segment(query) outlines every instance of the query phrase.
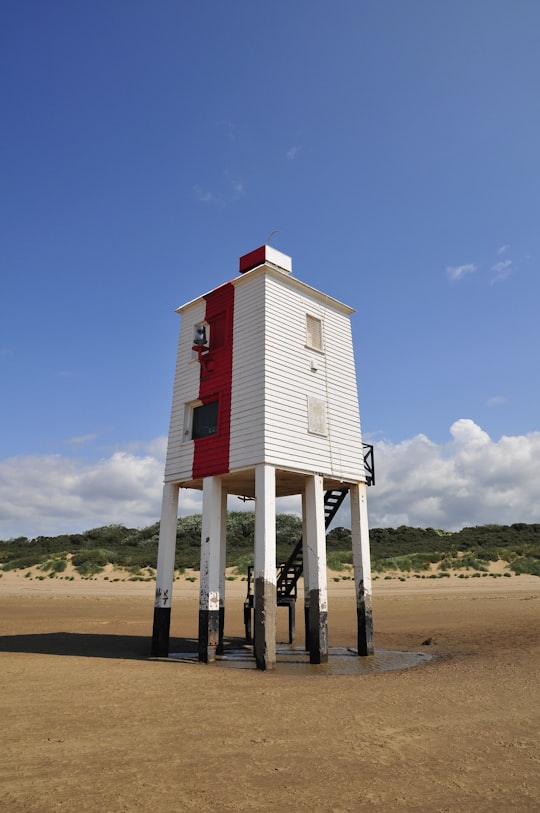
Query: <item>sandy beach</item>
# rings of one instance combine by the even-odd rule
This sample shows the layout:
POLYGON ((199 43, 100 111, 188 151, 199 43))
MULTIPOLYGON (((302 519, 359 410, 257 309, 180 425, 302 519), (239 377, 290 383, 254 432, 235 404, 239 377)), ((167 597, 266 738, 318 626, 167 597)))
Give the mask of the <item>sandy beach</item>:
MULTIPOLYGON (((429 652, 435 656, 428 664, 411 669, 361 675, 329 675, 317 666, 302 672, 267 672, 148 658, 155 586, 151 583, 24 578, 20 573, 4 573, 0 581, 0 663, 2 730, 0 741, 0 812, 5 813, 121 813, 204 810, 227 811, 537 811, 540 797, 538 732, 540 728, 540 580, 536 577, 387 581, 374 581, 375 648, 429 652)), ((355 612, 353 582, 329 580, 329 645, 355 646, 355 612)), ((171 652, 192 647, 197 633, 197 583, 180 579, 174 586, 171 652)), ((225 635, 230 643, 243 637, 242 612, 245 584, 238 580, 228 583, 225 635)), ((286 640, 286 610, 280 610, 278 640, 286 640)), ((303 639, 299 605, 298 642, 303 639)))

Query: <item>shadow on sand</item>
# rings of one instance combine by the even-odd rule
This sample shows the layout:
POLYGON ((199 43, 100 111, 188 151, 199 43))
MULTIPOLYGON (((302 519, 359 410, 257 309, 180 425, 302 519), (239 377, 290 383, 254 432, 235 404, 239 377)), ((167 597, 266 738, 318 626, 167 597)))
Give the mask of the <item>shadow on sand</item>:
MULTIPOLYGON (((149 660, 151 656, 151 636, 137 636, 56 632, 52 633, 0 636, 0 652, 21 653, 129 660, 149 660)), ((344 647, 330 647, 328 663, 314 665, 309 663, 309 654, 302 649, 287 645, 277 647, 277 667, 280 673, 359 674, 376 673, 419 666, 430 661, 433 657, 426 653, 402 651, 376 650, 375 655, 365 658, 359 658, 354 650, 344 647)), ((216 657, 216 663, 226 667, 256 669, 252 647, 248 646, 242 638, 225 639, 224 653, 216 657)), ((198 663, 198 641, 194 638, 170 638, 169 658, 151 659, 172 663, 198 663)))
MULTIPOLYGON (((54 632, 50 633, 0 636, 0 652, 12 652, 67 656, 98 658, 133 659, 137 660, 150 658, 151 636, 141 636, 75 633, 69 632, 54 632)), ((192 638, 171 638, 171 650, 176 651, 191 652, 196 653, 198 648, 197 640, 192 638)))

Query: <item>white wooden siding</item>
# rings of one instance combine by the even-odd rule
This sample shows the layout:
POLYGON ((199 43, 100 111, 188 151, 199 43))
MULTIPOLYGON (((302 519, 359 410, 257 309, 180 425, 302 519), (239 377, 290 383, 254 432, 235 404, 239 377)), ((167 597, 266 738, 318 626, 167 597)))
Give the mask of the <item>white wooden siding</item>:
POLYGON ((350 323, 350 309, 293 278, 279 273, 258 269, 243 277, 236 286, 231 435, 231 470, 252 466, 262 462, 285 468, 308 472, 316 471, 339 479, 356 481, 364 478, 363 454, 350 323), (328 435, 319 436, 308 431, 308 397, 324 401, 327 406, 328 435), (306 314, 322 319, 323 353, 306 347, 306 314))
MULTIPOLYGON (((260 267, 235 279, 230 452, 230 472, 240 471, 263 463, 307 473, 315 472, 344 481, 364 480, 363 453, 350 319, 351 309, 291 276, 267 267, 260 267), (308 431, 308 399, 318 399, 326 404, 327 434, 319 435, 308 431), (322 321, 323 352, 306 346, 306 318, 308 314, 322 321)), ((199 392, 199 364, 192 360, 193 326, 205 318, 205 300, 201 297, 180 309, 182 314, 165 475, 166 482, 191 480, 194 441, 184 436, 185 404, 196 400, 199 392)))
POLYGON ((206 304, 204 299, 200 298, 181 309, 181 322, 179 336, 173 396, 165 471, 165 482, 170 482, 191 479, 193 462, 194 442, 184 435, 185 404, 196 400, 199 394, 200 368, 198 361, 194 360, 192 350, 194 325, 204 321, 206 304))
POLYGON ((264 409, 265 375, 265 277, 257 273, 249 278, 249 284, 237 285, 235 292, 231 416, 230 457, 230 471, 240 470, 264 462, 264 409))
POLYGON ((267 459, 278 461, 285 451, 289 465, 299 466, 341 479, 357 479, 363 475, 363 460, 349 316, 331 300, 322 303, 309 289, 304 292, 286 288, 284 281, 276 278, 269 278, 267 284, 267 311, 273 313, 274 318, 268 321, 268 330, 275 332, 276 340, 269 342, 273 352, 267 357, 268 411, 273 416, 268 422, 266 453, 267 459), (306 395, 326 402, 328 431, 326 437, 319 437, 310 433, 306 408, 306 395), (323 355, 305 347, 304 334, 305 312, 322 319, 323 355), (289 343, 279 343, 278 338, 287 324, 291 338, 289 343), (312 361, 315 361, 316 371, 312 370, 312 361))

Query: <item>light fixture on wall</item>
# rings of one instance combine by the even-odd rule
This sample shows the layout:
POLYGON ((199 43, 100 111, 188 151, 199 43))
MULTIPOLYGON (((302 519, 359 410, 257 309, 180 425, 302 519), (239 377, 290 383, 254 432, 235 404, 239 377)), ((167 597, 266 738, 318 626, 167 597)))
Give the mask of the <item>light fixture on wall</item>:
POLYGON ((201 365, 201 376, 204 380, 213 369, 213 362, 211 361, 206 330, 206 325, 200 324, 195 326, 194 343, 192 347, 192 350, 197 353, 197 359, 201 365))
POLYGON ((206 326, 202 324, 196 326, 195 331, 194 345, 201 347, 207 345, 206 326))

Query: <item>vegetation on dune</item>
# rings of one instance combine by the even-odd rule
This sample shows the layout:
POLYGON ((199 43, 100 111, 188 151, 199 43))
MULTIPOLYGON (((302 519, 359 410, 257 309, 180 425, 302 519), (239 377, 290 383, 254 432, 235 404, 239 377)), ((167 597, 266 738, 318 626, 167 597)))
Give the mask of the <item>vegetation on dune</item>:
MULTIPOLYGON (((439 578, 447 575, 449 570, 458 570, 466 578, 468 571, 487 575, 490 562, 503 561, 510 572, 540 575, 540 524, 516 523, 510 526, 492 525, 468 527, 456 532, 404 526, 397 528, 374 528, 370 532, 373 573, 384 572, 425 574, 436 566, 439 578)), ((107 565, 126 569, 133 580, 149 579, 155 575, 159 530, 159 522, 144 529, 135 529, 117 525, 98 527, 80 534, 65 534, 54 537, 18 538, 0 542, 0 568, 5 571, 36 567, 44 575, 52 578, 65 571, 69 560, 81 576, 88 578, 103 571, 107 565)), ((250 512, 229 512, 227 523, 227 565, 236 567, 238 575, 245 574, 253 559, 254 514, 250 512)), ((181 571, 185 568, 199 569, 200 555, 201 515, 194 515, 178 519, 177 534, 176 568, 181 571)), ((334 571, 348 571, 352 563, 351 536, 349 529, 337 526, 327 534, 328 565, 334 571)), ((285 562, 301 535, 302 524, 297 516, 280 514, 276 517, 278 562, 285 562)))

